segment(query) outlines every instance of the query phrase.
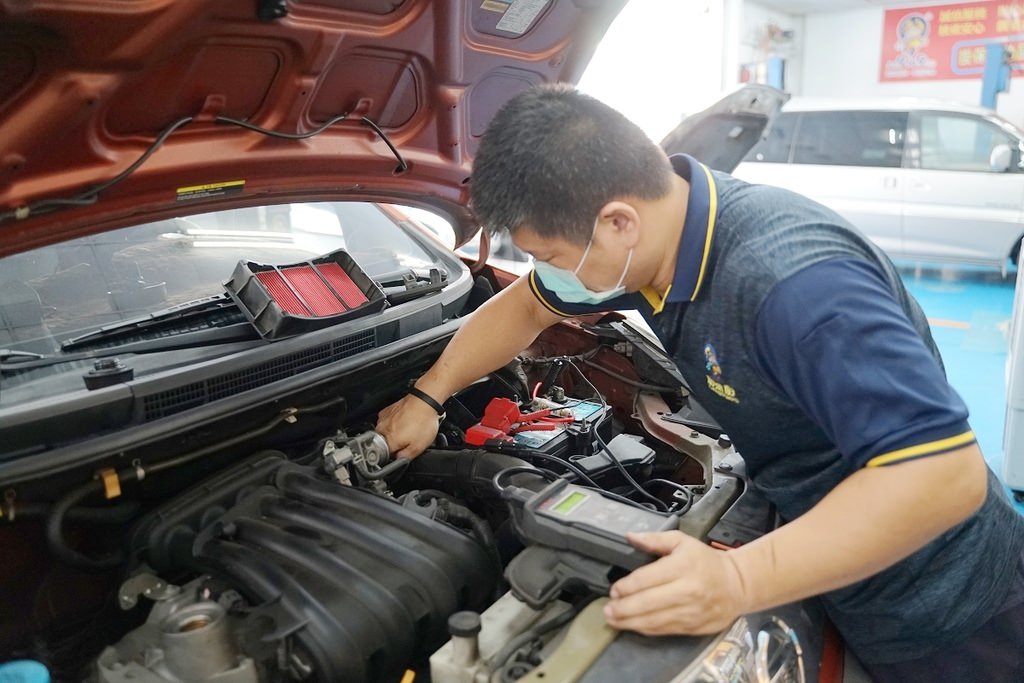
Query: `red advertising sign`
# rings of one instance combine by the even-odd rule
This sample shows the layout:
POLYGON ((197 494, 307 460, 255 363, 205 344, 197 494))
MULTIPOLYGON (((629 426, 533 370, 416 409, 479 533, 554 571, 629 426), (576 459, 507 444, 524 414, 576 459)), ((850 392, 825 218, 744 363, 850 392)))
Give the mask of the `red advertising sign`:
POLYGON ((881 81, 933 80, 941 79, 980 78, 985 66, 987 46, 993 43, 1003 44, 1011 51, 1014 70, 1024 69, 1024 7, 1009 0, 989 1, 898 9, 885 11, 880 77, 881 81))

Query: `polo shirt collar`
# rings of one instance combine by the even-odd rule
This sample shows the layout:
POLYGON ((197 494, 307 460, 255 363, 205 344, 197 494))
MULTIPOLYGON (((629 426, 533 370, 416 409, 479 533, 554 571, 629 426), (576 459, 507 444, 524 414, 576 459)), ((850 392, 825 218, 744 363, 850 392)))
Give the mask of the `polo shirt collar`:
POLYGON ((717 212, 718 195, 713 176, 708 168, 689 155, 679 154, 670 157, 670 161, 676 173, 689 182, 690 189, 683 230, 678 249, 676 268, 671 285, 664 298, 666 302, 691 302, 696 300, 706 276, 713 239, 717 212))

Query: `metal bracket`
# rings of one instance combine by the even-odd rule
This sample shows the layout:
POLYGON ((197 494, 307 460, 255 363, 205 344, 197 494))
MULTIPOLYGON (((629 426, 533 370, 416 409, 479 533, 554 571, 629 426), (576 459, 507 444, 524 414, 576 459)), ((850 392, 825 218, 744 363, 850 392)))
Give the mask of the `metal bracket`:
POLYGON ((139 596, 144 596, 154 601, 163 601, 180 594, 181 588, 168 583, 149 573, 140 573, 129 578, 122 584, 118 592, 119 604, 122 610, 130 610, 138 603, 139 596))

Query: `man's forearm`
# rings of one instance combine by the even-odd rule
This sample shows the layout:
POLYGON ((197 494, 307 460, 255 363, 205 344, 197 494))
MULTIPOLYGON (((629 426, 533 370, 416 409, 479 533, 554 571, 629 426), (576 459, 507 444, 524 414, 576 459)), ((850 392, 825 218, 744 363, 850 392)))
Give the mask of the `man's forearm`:
POLYGON ((469 316, 432 368, 417 383, 417 387, 442 402, 459 390, 488 373, 504 366, 531 343, 543 329, 559 319, 539 317, 534 310, 532 295, 525 286, 525 282, 520 279, 469 316))
POLYGON ((875 574, 906 557, 943 532, 970 516, 984 501, 987 489, 987 476, 983 458, 976 444, 952 452, 888 467, 862 469, 846 479, 806 514, 764 537, 729 553, 742 581, 746 612, 757 611, 843 587, 875 574))

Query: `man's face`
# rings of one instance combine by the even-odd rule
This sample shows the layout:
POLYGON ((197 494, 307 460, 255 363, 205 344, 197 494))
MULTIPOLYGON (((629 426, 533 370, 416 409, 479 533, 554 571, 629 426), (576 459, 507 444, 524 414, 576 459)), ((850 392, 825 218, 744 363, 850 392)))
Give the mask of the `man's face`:
POLYGON ((527 226, 522 226, 513 233, 512 241, 520 249, 532 255, 534 259, 571 272, 575 271, 577 276, 587 288, 593 291, 604 291, 614 288, 623 274, 629 249, 622 244, 599 223, 594 235, 592 245, 581 268, 577 269, 586 249, 586 244, 577 244, 558 237, 542 237, 527 226))

